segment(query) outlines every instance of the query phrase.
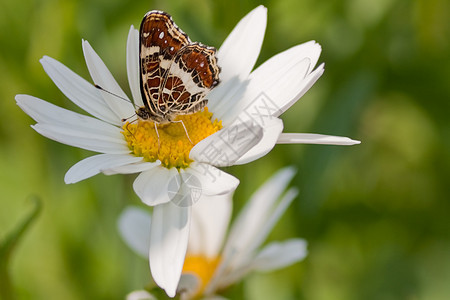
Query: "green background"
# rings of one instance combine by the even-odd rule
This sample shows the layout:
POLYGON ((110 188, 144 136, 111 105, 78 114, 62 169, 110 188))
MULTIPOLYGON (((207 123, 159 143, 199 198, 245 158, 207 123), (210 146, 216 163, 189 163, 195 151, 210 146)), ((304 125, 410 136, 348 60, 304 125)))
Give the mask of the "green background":
POLYGON ((160 9, 169 12, 180 27, 194 40, 218 47, 240 18, 260 3, 268 7, 268 25, 258 65, 270 57, 294 45, 314 39, 322 45, 323 51, 319 61, 326 63, 324 75, 305 96, 284 115, 285 132, 307 132, 349 136, 362 141, 361 145, 349 147, 314 145, 279 145, 267 156, 250 164, 225 169, 242 180, 234 198, 237 210, 256 188, 276 170, 286 165, 294 165, 299 169, 292 185, 300 187, 300 194, 269 237, 271 241, 304 236, 309 242, 309 255, 305 261, 282 270, 267 274, 254 274, 227 292, 232 299, 434 299, 448 299, 450 292, 450 125, 450 2, 446 0, 324 0, 277 0, 257 2, 213 1, 25 0, 1 0, 0 9, 0 241, 16 228, 33 208, 31 197, 38 196, 42 203, 42 211, 15 249, 10 261, 10 275, 17 299, 123 299, 126 292, 143 287, 150 280, 147 262, 130 251, 121 240, 116 229, 116 219, 127 204, 142 205, 132 190, 133 175, 97 176, 73 185, 65 185, 63 179, 68 168, 91 153, 54 142, 43 137, 29 127, 34 122, 15 105, 14 96, 20 93, 34 95, 63 107, 79 111, 56 87, 42 70, 39 60, 44 54, 57 59, 85 78, 90 79, 82 56, 81 39, 87 39, 103 59, 123 88, 129 93, 126 76, 125 51, 127 34, 131 24, 138 27, 142 17, 149 9, 160 9))

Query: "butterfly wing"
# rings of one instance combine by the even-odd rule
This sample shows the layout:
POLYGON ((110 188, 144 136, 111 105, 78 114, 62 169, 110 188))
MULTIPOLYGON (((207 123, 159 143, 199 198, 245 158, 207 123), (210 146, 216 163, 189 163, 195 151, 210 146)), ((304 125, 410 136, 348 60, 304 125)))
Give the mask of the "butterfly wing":
POLYGON ((140 84, 142 97, 151 119, 160 122, 165 120, 167 111, 167 104, 163 98, 164 84, 167 81, 168 73, 176 54, 184 47, 190 44, 188 36, 178 28, 171 18, 169 14, 161 11, 150 11, 144 17, 141 23, 140 32, 140 65, 140 84))
POLYGON ((162 97, 168 105, 168 113, 174 116, 182 114, 188 114, 193 113, 203 108, 207 103, 206 94, 219 83, 219 74, 220 70, 217 64, 216 54, 216 48, 206 46, 199 43, 192 43, 182 48, 176 55, 169 69, 164 85, 162 97))
POLYGON ((150 11, 145 15, 140 27, 140 54, 141 92, 149 118, 159 123, 171 122, 177 115, 194 113, 204 107, 207 102, 204 95, 219 83, 219 69, 215 54, 217 49, 197 43, 192 43, 187 35, 179 29, 167 13, 159 11, 150 11))

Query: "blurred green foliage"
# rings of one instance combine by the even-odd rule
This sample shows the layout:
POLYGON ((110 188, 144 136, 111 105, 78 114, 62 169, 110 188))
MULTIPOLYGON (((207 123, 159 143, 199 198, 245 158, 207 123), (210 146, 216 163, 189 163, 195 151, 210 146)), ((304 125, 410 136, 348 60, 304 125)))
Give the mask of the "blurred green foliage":
POLYGON ((45 74, 39 63, 41 56, 47 55, 57 59, 90 81, 82 55, 81 38, 87 39, 100 55, 123 87, 128 91, 125 61, 125 44, 130 25, 138 26, 143 15, 150 9, 162 9, 172 14, 177 24, 194 39, 218 47, 240 18, 260 3, 268 7, 268 28, 258 64, 291 46, 313 39, 323 46, 321 61, 326 63, 326 73, 305 96, 283 116, 286 132, 310 132, 348 136, 362 140, 362 145, 350 147, 310 145, 279 145, 267 156, 250 164, 226 169, 242 180, 235 197, 237 210, 261 183, 280 167, 293 164, 300 170, 293 183, 300 188, 300 195, 269 238, 275 240, 298 236, 308 239, 310 254, 304 262, 270 274, 254 274, 228 292, 232 299, 409 299, 447 299, 450 294, 450 117, 450 2, 446 0, 324 0, 239 1, 23 0, 1 0, 0 8, 0 240, 4 239, 28 210, 26 199, 34 193, 44 202, 41 214, 17 249, 10 264, 12 283, 19 299, 122 299, 127 292, 143 287, 149 280, 148 263, 131 252, 120 239, 116 229, 116 218, 126 205, 141 203, 132 190, 133 176, 97 176, 74 185, 64 185, 63 178, 68 168, 91 153, 50 141, 35 132, 28 126, 34 122, 15 105, 14 96, 19 93, 31 94, 63 107, 79 111, 56 87, 45 74))

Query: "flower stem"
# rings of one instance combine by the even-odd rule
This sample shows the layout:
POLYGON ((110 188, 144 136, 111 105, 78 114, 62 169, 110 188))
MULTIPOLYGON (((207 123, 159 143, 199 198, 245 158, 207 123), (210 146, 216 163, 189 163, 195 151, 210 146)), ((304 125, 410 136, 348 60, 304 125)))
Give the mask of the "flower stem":
POLYGON ((30 213, 23 220, 3 241, 0 241, 0 298, 4 300, 12 300, 16 298, 14 293, 14 289, 12 283, 9 270, 9 266, 11 259, 12 254, 19 241, 35 219, 38 215, 41 209, 41 202, 39 198, 33 196, 34 207, 30 213))

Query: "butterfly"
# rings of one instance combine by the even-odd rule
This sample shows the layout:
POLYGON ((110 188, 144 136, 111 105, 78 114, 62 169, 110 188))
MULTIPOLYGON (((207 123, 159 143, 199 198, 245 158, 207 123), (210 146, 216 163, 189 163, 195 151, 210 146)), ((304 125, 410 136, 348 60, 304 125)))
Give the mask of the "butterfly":
POLYGON ((164 12, 152 10, 148 12, 143 19, 140 26, 139 39, 140 47, 139 51, 140 89, 144 105, 136 110, 136 114, 140 119, 153 121, 155 125, 173 122, 178 115, 184 115, 194 113, 205 107, 208 101, 205 97, 209 91, 219 84, 219 77, 220 69, 217 63, 216 49, 197 42, 191 42, 188 36, 175 24, 170 15, 164 12))

